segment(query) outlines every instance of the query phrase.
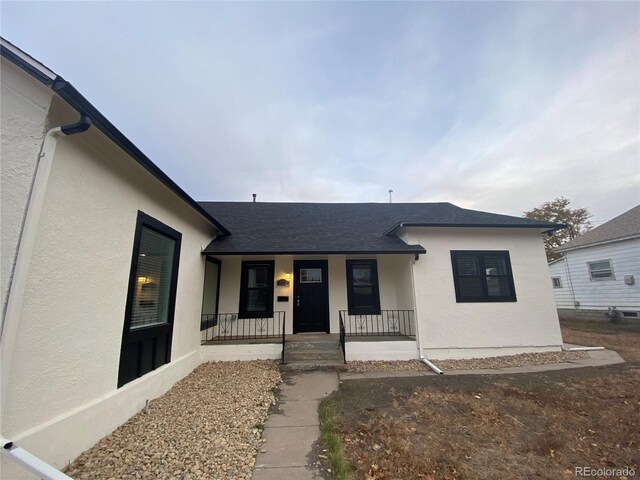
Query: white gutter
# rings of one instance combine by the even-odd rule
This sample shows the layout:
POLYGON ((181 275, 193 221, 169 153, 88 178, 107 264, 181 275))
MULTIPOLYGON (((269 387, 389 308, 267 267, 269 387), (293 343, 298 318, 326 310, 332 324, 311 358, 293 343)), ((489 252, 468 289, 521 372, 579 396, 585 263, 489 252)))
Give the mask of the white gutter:
POLYGON ((432 370, 436 373, 440 375, 444 374, 444 371, 439 368, 430 361, 425 357, 421 355, 420 356, 420 360, 432 370))
POLYGON ((1 452, 3 456, 7 457, 12 461, 20 465, 29 471, 37 475, 39 479, 48 480, 73 480, 73 479, 30 453, 21 447, 17 447, 14 443, 2 438, 1 441, 1 452))
POLYGON ((8 388, 15 343, 18 332, 18 327, 21 316, 30 265, 34 249, 48 181, 58 137, 63 137, 86 131, 92 125, 89 117, 83 116, 79 123, 52 128, 45 135, 36 165, 34 177, 29 194, 22 226, 19 236, 16 256, 0 332, 0 419, 4 421, 8 388))

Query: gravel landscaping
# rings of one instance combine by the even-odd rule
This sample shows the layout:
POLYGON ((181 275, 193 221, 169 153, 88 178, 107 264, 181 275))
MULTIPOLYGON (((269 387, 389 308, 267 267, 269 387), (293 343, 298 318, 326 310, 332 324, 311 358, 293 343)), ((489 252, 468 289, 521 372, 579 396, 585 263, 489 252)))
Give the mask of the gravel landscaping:
MULTIPOLYGON (((444 371, 455 370, 492 369, 498 368, 562 363, 588 358, 587 352, 544 352, 542 353, 520 354, 516 355, 459 360, 433 360, 433 363, 444 371)), ((407 361, 352 361, 347 364, 347 371, 355 373, 399 371, 417 371, 428 370, 427 366, 418 360, 411 360, 407 361)))
POLYGON ((150 402, 147 411, 140 412, 80 456, 66 470, 66 474, 76 479, 198 479, 250 479, 258 450, 262 443, 262 429, 270 406, 275 403, 274 390, 281 380, 278 364, 273 361, 254 361, 250 362, 216 362, 201 365, 164 395, 150 402))

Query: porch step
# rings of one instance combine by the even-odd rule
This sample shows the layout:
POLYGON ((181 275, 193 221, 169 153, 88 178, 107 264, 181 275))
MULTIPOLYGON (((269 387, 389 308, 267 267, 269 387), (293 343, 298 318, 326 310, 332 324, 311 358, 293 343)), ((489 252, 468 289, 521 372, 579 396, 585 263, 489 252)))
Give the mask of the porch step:
POLYGON ((284 370, 304 370, 344 368, 344 359, 340 345, 338 335, 295 335, 286 339, 285 350, 285 361, 284 370))
POLYGON ((288 362, 280 366, 281 371, 288 372, 311 371, 316 371, 320 370, 329 371, 346 371, 347 367, 342 360, 338 362, 333 361, 311 360, 306 361, 300 360, 302 361, 296 361, 288 362))
POLYGON ((344 358, 339 347, 337 350, 331 350, 321 351, 317 350, 305 351, 297 351, 285 350, 285 357, 286 361, 311 360, 321 360, 341 362, 344 358))

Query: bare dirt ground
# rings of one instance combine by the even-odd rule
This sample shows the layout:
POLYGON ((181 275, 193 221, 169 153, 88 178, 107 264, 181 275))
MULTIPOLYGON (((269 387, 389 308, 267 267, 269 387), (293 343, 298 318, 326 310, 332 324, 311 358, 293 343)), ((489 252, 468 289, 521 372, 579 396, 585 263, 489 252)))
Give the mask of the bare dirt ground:
MULTIPOLYGON (((640 479, 640 363, 638 359, 640 328, 603 323, 598 325, 575 323, 563 326, 565 341, 573 343, 603 345, 618 351, 629 363, 608 367, 586 368, 530 374, 496 375, 439 376, 346 381, 330 402, 336 429, 345 444, 347 456, 353 466, 353 478, 364 479, 566 479, 574 478, 574 467, 609 468, 633 468, 640 479)), ((625 478, 610 475, 590 478, 625 478)))

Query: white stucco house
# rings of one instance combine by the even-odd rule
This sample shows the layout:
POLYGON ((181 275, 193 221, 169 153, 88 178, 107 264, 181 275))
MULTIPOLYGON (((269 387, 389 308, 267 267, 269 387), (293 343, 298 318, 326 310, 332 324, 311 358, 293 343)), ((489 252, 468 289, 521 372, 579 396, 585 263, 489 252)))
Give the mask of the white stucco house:
POLYGON ((556 304, 561 318, 608 319, 606 313, 613 307, 621 318, 638 319, 640 315, 640 251, 640 205, 639 205, 567 243, 556 250, 561 253, 561 257, 549 263, 549 267, 556 304))
MULTIPOLYGON (((448 203, 414 204, 349 204, 233 202, 197 202, 175 184, 66 80, 3 39, 1 74, 1 201, 2 241, 1 434, 59 468, 117 427, 204 361, 215 359, 281 358, 291 340, 310 332, 345 341, 345 359, 460 358, 560 350, 562 341, 541 235, 559 225, 460 208, 448 203)), ((2 460, 3 478, 29 478, 27 474, 2 460)))

